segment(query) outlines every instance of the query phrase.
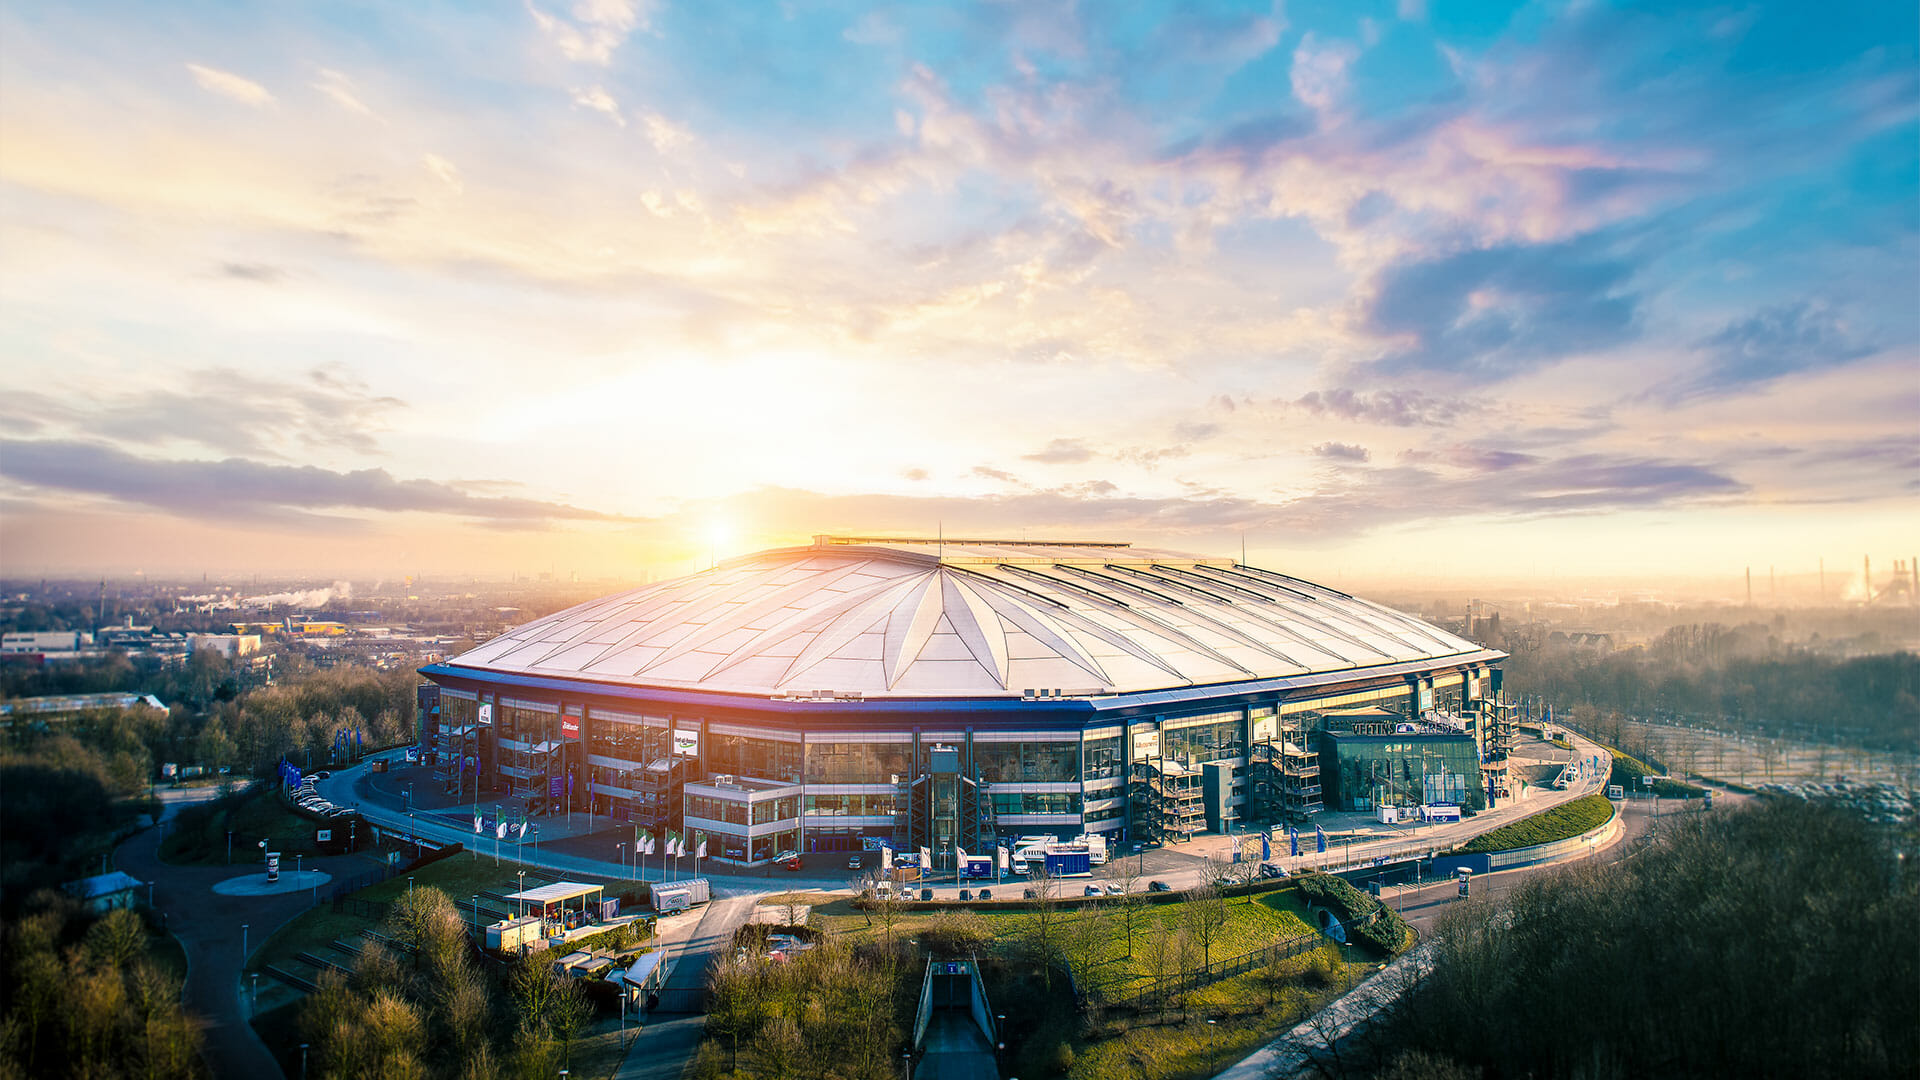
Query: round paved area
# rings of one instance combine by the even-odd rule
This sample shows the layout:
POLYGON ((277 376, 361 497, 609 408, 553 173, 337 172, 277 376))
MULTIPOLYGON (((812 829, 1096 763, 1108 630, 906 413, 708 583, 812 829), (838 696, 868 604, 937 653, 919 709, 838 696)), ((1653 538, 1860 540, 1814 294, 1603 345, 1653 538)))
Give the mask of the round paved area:
POLYGON ((225 879, 214 884, 211 890, 222 895, 243 896, 274 895, 310 890, 331 880, 331 875, 321 871, 283 871, 276 882, 269 883, 264 872, 225 879))

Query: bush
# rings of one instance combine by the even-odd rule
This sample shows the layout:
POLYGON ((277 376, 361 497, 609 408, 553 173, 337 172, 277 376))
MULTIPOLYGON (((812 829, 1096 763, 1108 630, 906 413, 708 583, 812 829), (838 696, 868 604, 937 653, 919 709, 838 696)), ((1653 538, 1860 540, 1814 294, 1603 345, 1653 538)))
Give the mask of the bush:
POLYGON ((1613 805, 1603 794, 1590 794, 1492 830, 1455 849, 1458 853, 1467 854, 1506 851, 1575 837, 1606 823, 1613 814, 1613 805))
POLYGON ((1378 900, 1361 891, 1342 878, 1325 874, 1313 874, 1295 879, 1302 898, 1311 907, 1323 907, 1335 914, 1346 928, 1350 939, 1385 956, 1395 955, 1404 948, 1411 930, 1399 915, 1378 900))

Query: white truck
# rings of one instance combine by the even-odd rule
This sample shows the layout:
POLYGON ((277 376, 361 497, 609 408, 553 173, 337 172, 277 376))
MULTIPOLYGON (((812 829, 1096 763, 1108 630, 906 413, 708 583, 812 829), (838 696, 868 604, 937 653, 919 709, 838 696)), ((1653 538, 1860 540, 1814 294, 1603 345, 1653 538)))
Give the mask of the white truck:
POLYGON ((672 882, 656 883, 651 887, 653 906, 661 916, 687 910, 694 905, 708 902, 711 898, 710 882, 704 878, 693 878, 672 882))

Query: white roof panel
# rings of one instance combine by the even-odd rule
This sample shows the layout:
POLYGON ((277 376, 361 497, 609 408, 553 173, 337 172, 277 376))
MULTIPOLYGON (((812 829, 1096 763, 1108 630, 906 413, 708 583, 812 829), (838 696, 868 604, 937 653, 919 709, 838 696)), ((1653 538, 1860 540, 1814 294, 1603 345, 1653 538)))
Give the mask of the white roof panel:
POLYGON ((1071 688, 1082 692, 1127 693, 1465 656, 1479 647, 1410 616, 1286 575, 1233 562, 1111 543, 820 537, 812 546, 759 552, 695 575, 596 600, 516 628, 448 662, 451 666, 544 677, 580 677, 671 689, 696 688, 768 696, 822 690, 882 697, 1019 696, 1023 690, 1071 688))

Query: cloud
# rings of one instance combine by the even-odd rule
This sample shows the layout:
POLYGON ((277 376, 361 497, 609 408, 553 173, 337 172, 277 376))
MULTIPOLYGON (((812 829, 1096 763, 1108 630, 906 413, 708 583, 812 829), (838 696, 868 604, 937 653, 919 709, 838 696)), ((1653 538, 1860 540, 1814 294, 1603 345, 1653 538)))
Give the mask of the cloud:
MULTIPOLYGON (((371 394, 362 383, 321 367, 296 380, 266 378, 229 368, 211 368, 182 373, 171 387, 142 387, 115 394, 92 391, 81 396, 55 386, 53 392, 17 391, 0 397, 0 416, 34 417, 34 427, 140 446, 169 444, 196 445, 219 453, 287 459, 318 449, 337 449, 369 454, 380 449, 375 436, 391 413, 406 407, 399 399, 371 394)), ((261 281, 256 268, 246 267, 240 278, 261 281)))
POLYGON ((1625 261, 1600 254, 1590 240, 1542 245, 1503 245, 1392 265, 1378 277, 1363 316, 1362 328, 1396 344, 1375 366, 1384 373, 1430 372, 1456 375, 1472 381, 1492 381, 1569 357, 1614 346, 1631 339, 1636 331, 1637 297, 1626 290, 1633 270, 1625 261))
POLYGON ((1080 439, 1056 438, 1040 450, 1022 456, 1024 460, 1045 464, 1072 464, 1083 463, 1092 459, 1095 454, 1080 439))
POLYGON ((1367 448, 1360 445, 1328 441, 1318 444, 1311 448, 1311 452, 1318 457, 1340 461, 1364 463, 1371 459, 1371 453, 1367 448))
POLYGON ((1024 482, 1012 473, 999 469, 983 465, 979 465, 970 470, 970 475, 1002 482, 1024 486, 1024 482))
POLYGON ((0 475, 41 490, 104 497, 118 502, 149 506, 188 518, 310 519, 327 517, 314 511, 414 512, 457 516, 509 527, 535 527, 556 521, 635 522, 640 520, 556 503, 516 498, 478 497, 445 484, 422 479, 400 480, 380 468, 342 472, 311 466, 272 465, 236 458, 221 460, 165 460, 140 457, 103 444, 52 440, 0 440, 0 475))
POLYGON ((626 121, 617 102, 603 87, 596 86, 585 88, 577 88, 572 91, 572 100, 575 105, 599 112, 608 117, 619 126, 625 127, 626 121))
POLYGON ((1481 472, 1499 471, 1519 466, 1535 464, 1542 460, 1539 456, 1517 451, 1461 445, 1440 449, 1411 449, 1401 453, 1401 461, 1417 464, 1439 464, 1481 472))
POLYGON ((458 168, 449 160, 435 153, 422 154, 422 163, 429 172, 456 195, 464 192, 464 185, 458 168))
POLYGON ((1330 389, 1309 391, 1290 404, 1312 414, 1398 427, 1421 426, 1447 426, 1479 406, 1466 398, 1437 398, 1415 390, 1358 391, 1343 386, 1330 389))
POLYGON ((1736 320, 1698 343, 1695 350, 1705 359, 1700 370, 1685 380, 1669 384, 1657 393, 1671 401, 1736 392, 1754 388, 1791 374, 1841 366, 1873 354, 1876 349, 1858 339, 1838 312, 1818 301, 1803 301, 1760 309, 1748 318, 1736 320))
POLYGON ((186 63, 186 67, 203 90, 255 108, 264 107, 274 102, 274 96, 261 84, 234 74, 194 63, 186 63))
POLYGON ((1204 441, 1218 434, 1221 428, 1217 422, 1183 421, 1175 424, 1173 431, 1174 438, 1182 443, 1190 443, 1204 441))
POLYGON ((1323 42, 1310 30, 1303 37, 1293 56, 1290 80, 1295 97, 1317 112, 1324 113, 1333 109, 1346 94, 1348 68, 1359 55, 1359 49, 1349 41, 1323 42))
POLYGON ((343 73, 330 69, 319 69, 320 80, 309 85, 342 108, 359 115, 372 116, 372 110, 358 97, 352 81, 343 73))
POLYGON ((634 0, 578 0, 565 15, 548 13, 529 2, 527 6, 538 27, 569 61, 608 66, 613 54, 633 31, 650 27, 651 14, 646 5, 634 0))
POLYGON ((1046 528, 1084 535, 1217 535, 1240 528, 1309 542, 1344 539, 1411 522, 1473 518, 1547 517, 1690 505, 1739 496, 1747 486, 1711 466, 1671 459, 1587 453, 1495 473, 1448 474, 1407 466, 1327 471, 1316 489, 1284 498, 1254 498, 1197 486, 1190 497, 1123 496, 1101 480, 1044 490, 1027 489, 992 495, 907 497, 875 494, 824 494, 803 489, 764 487, 726 499, 690 504, 674 516, 695 522, 708 520, 717 504, 739 503, 739 514, 799 531, 920 531, 928 521, 945 520, 950 536, 964 532, 1013 535, 1030 528, 1046 528))
POLYGON ((687 144, 692 141, 692 134, 686 129, 674 123, 658 113, 648 113, 642 118, 643 128, 647 138, 656 151, 663 154, 671 152, 687 144))
POLYGON ((274 283, 284 279, 287 274, 282 268, 268 264, 255 263, 225 262, 218 267, 219 274, 224 277, 260 283, 274 283))

